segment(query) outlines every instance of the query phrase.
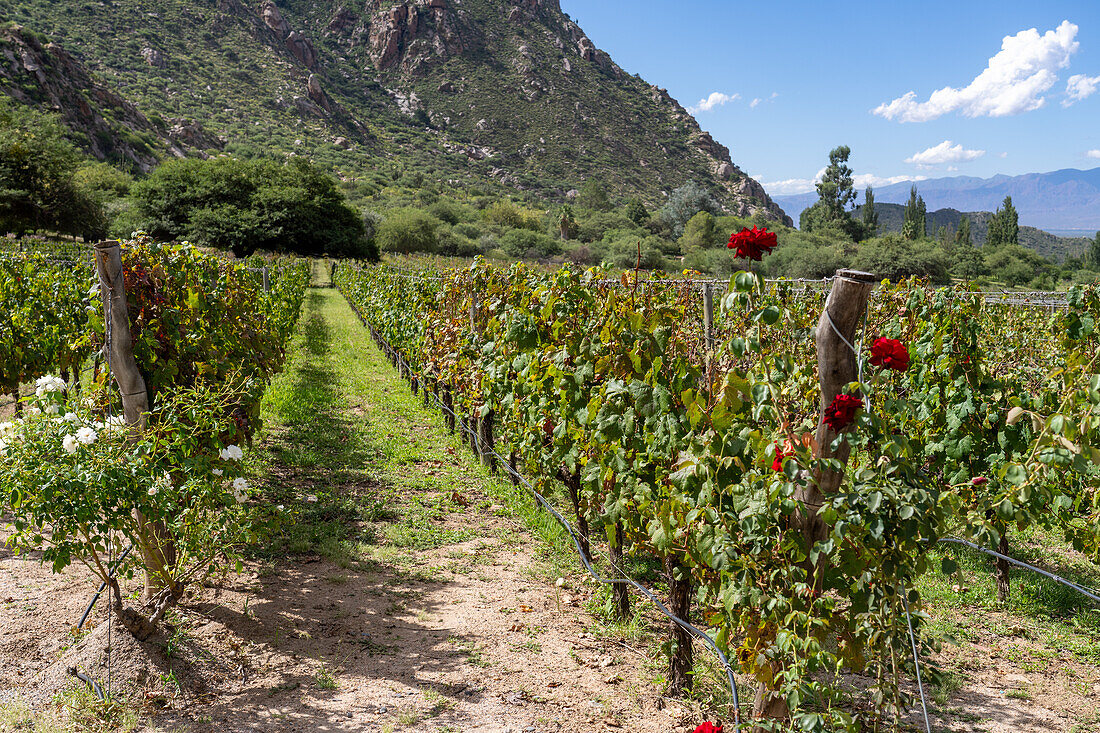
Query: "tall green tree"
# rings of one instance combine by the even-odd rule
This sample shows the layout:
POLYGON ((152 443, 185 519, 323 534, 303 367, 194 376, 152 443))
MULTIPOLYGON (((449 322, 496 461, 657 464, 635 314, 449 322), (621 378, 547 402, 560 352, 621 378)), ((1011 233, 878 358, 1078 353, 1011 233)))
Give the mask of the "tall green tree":
POLYGON ((563 241, 570 239, 573 235, 576 225, 576 220, 571 206, 566 204, 561 207, 558 215, 557 222, 560 238, 563 241))
POLYGON ((926 235, 926 207, 923 198, 919 196, 915 185, 911 187, 910 197, 905 206, 903 213, 903 222, 902 233, 903 237, 910 240, 923 239, 926 235))
POLYGON ((850 147, 841 145, 829 152, 829 164, 825 170, 820 183, 816 184, 819 199, 818 203, 828 212, 830 219, 835 220, 841 219, 848 214, 848 206, 853 203, 857 195, 854 188, 853 171, 847 164, 850 153, 850 147))
POLYGON ((199 244, 233 250, 237 255, 246 255, 257 249, 313 255, 323 254, 378 259, 376 243, 368 238, 360 213, 347 204, 334 179, 299 157, 285 163, 269 160, 243 160, 231 157, 219 157, 208 160, 187 159, 167 161, 132 189, 136 212, 144 228, 156 237, 170 239, 187 238, 199 244))
POLYGON ((66 138, 66 129, 57 115, 41 113, 0 94, 0 231, 22 233, 32 230, 43 229, 65 234, 80 235, 87 239, 100 238, 106 235, 107 222, 103 206, 87 194, 73 179, 83 157, 66 138))
POLYGON ((868 186, 865 190, 865 198, 862 210, 862 221, 866 237, 873 237, 877 231, 879 224, 879 220, 878 213, 875 209, 874 195, 872 186, 868 186))
POLYGON ((1097 231, 1095 238, 1090 247, 1088 258, 1089 264, 1094 268, 1092 269, 1100 270, 1100 231, 1097 231))
POLYGON ((857 194, 854 187, 853 172, 847 163, 850 153, 849 146, 838 146, 829 152, 829 163, 822 176, 822 180, 816 186, 819 200, 800 214, 800 228, 807 232, 822 232, 831 231, 845 235, 854 240, 862 239, 863 227, 853 220, 849 207, 855 201, 857 194))
POLYGON ((971 232, 970 218, 964 215, 960 220, 958 229, 955 236, 955 246, 968 248, 973 246, 971 232))
POLYGON ((986 242, 987 246, 996 247, 1006 245, 1013 245, 1018 244, 1018 236, 1019 232, 1018 215, 1010 196, 1006 196, 1001 206, 994 214, 990 221, 986 242))

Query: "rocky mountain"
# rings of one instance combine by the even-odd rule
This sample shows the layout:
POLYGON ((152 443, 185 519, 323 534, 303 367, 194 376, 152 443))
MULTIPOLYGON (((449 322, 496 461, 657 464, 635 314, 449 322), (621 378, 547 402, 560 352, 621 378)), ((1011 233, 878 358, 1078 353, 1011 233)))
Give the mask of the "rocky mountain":
MULTIPOLYGON (((970 212, 994 212, 1007 196, 1011 196, 1021 224, 1060 234, 1070 233, 1091 236, 1100 228, 1100 167, 1088 170, 1064 169, 1046 173, 1034 173, 1015 176, 998 175, 988 179, 960 176, 899 183, 875 189, 875 202, 904 204, 908 199, 911 185, 915 185, 929 210, 950 208, 970 212)), ((817 193, 776 196, 775 200, 796 218, 806 208, 817 200, 817 193)))
POLYGON ((562 12, 556 0, 24 0, 1 13, 24 28, 5 30, 8 67, 0 73, 0 89, 28 103, 60 109, 98 157, 121 156, 146 169, 154 157, 216 150, 307 155, 350 179, 371 172, 411 169, 454 182, 485 183, 557 199, 592 178, 619 195, 637 195, 657 206, 670 190, 694 179, 709 187, 732 213, 790 221, 759 184, 734 165, 728 149, 717 143, 669 93, 623 70, 562 12), (143 138, 147 150, 133 144, 116 149, 107 139, 125 134, 143 138), (82 99, 88 104, 75 119, 69 110, 82 99))
MULTIPOLYGON (((1061 237, 1034 227, 1020 225, 1019 243, 1059 262, 1070 256, 1084 257, 1092 240, 1084 237, 1061 237)), ((992 216, 991 212, 961 212, 955 209, 948 208, 927 212, 926 217, 926 226, 929 236, 935 236, 943 228, 947 229, 949 236, 953 237, 964 217, 970 220, 972 244, 978 247, 983 246, 987 238, 989 222, 992 216)), ((900 234, 904 220, 904 206, 900 204, 880 203, 876 201, 875 208, 879 218, 879 233, 890 232, 900 234)), ((854 216, 862 217, 862 207, 857 207, 854 216)))

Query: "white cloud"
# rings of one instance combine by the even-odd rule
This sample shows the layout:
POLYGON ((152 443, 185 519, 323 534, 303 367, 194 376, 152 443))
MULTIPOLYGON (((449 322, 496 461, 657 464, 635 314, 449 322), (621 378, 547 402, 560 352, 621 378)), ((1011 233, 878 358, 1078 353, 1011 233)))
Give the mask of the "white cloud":
MULTIPOLYGON (((815 190, 815 184, 820 181, 824 173, 824 167, 813 179, 804 179, 794 178, 771 182, 760 182, 770 195, 791 195, 811 192, 815 190)), ((924 180, 928 177, 922 175, 914 176, 905 175, 882 177, 872 174, 858 174, 853 176, 853 183, 856 189, 862 190, 868 186, 879 187, 906 181, 917 181, 924 180)), ((760 180, 759 176, 753 177, 760 180)))
POLYGON ((1067 99, 1063 100, 1062 105, 1067 107, 1090 96, 1100 88, 1100 76, 1090 77, 1083 74, 1076 74, 1068 78, 1067 82, 1066 91, 1067 99))
POLYGON ((688 112, 694 115, 700 112, 705 112, 710 111, 717 107, 739 99, 741 95, 737 94, 728 95, 717 91, 712 93, 706 98, 701 100, 695 105, 688 108, 688 112))
POLYGON ((748 106, 751 108, 755 108, 762 103, 767 101, 771 101, 775 99, 779 96, 777 92, 773 92, 769 97, 765 98, 755 97, 757 98, 752 99, 748 106))
POLYGON ((958 112, 968 117, 988 116, 993 117, 1013 115, 1042 108, 1047 100, 1043 96, 1058 80, 1056 70, 1069 66, 1070 56, 1078 50, 1079 43, 1074 40, 1079 27, 1065 19, 1057 28, 1040 35, 1035 28, 1021 31, 1014 36, 1004 36, 1000 52, 989 59, 988 66, 968 86, 961 88, 945 87, 933 92, 927 101, 919 102, 913 90, 890 102, 880 105, 871 112, 887 119, 905 122, 920 122, 932 120, 951 112, 958 112))
POLYGON ((998 157, 1003 159, 1008 157, 1008 153, 1007 151, 1003 151, 1003 152, 998 153, 998 157))
POLYGON ((1093 149, 1089 150, 1085 153, 1086 158, 1100 159, 1100 149, 1093 149))
POLYGON ((948 163, 955 163, 972 161, 985 155, 986 151, 966 149, 960 144, 954 144, 949 140, 945 140, 941 143, 928 148, 909 157, 904 162, 917 165, 923 168, 948 163))

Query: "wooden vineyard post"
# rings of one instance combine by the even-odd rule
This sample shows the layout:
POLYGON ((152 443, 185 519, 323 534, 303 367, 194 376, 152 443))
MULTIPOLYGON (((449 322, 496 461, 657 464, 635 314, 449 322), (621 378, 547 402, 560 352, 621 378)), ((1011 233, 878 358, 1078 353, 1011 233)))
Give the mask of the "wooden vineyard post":
POLYGON ((713 319, 713 296, 711 283, 704 283, 703 290, 704 340, 706 352, 705 365, 707 390, 708 396, 711 392, 713 387, 713 364, 715 343, 714 342, 713 319))
POLYGON ((497 466, 493 456, 495 438, 494 437, 494 412, 490 409, 486 413, 479 421, 479 443, 481 447, 481 458, 482 462, 490 471, 494 476, 497 472, 497 466))
MULTIPOLYGON (((847 463, 851 449, 847 441, 841 441, 834 451, 832 444, 838 435, 824 421, 825 410, 847 385, 858 378, 858 356, 848 344, 855 344, 856 333, 863 318, 877 278, 871 273, 842 269, 837 271, 816 330, 816 340, 820 390, 819 419, 816 434, 815 459, 837 459, 842 465, 847 463)), ((843 479, 843 471, 816 470, 811 478, 799 484, 793 497, 807 508, 795 513, 792 519, 792 528, 800 534, 808 550, 817 542, 826 539, 829 530, 819 512, 827 497, 838 489, 843 479)), ((754 715, 759 718, 786 719, 789 715, 786 700, 764 685, 759 685, 754 707, 754 715)), ((815 563, 805 562, 809 582, 820 591, 822 559, 815 563)))
MULTIPOLYGON (((119 388, 125 421, 133 431, 140 432, 145 429, 149 406, 147 389, 133 353, 126 292, 121 260, 121 247, 119 241, 104 241, 94 245, 94 255, 104 307, 105 322, 108 336, 105 352, 111 372, 119 388)), ((138 543, 146 568, 144 599, 149 601, 163 586, 163 570, 175 563, 175 547, 163 522, 148 522, 139 510, 134 509, 134 517, 140 532, 149 541, 138 543)))
POLYGON ((270 293, 271 291, 270 277, 269 273, 269 269, 266 265, 262 267, 262 281, 263 289, 265 293, 270 293))
MULTIPOLYGON (((616 583, 611 585, 615 615, 619 621, 624 622, 629 619, 631 606, 628 586, 623 583, 616 583)), ((614 522, 613 532, 610 538, 614 540, 609 543, 609 558, 617 573, 622 570, 621 566, 623 561, 624 535, 622 521, 614 522)))
MULTIPOLYGON (((690 633, 674 621, 669 620, 670 639, 673 645, 670 656, 669 673, 669 692, 674 695, 685 695, 692 687, 694 669, 692 638, 690 633)), ((665 557, 665 568, 669 582, 669 611, 676 617, 686 622, 690 622, 692 587, 689 569, 673 558, 665 557)))
POLYGON ((144 429, 149 406, 146 386, 133 354, 127 302, 121 260, 121 247, 118 241, 106 241, 95 244, 94 253, 104 306, 105 322, 110 334, 109 347, 106 356, 112 373, 119 388, 123 405, 124 417, 128 425, 140 431, 144 429))

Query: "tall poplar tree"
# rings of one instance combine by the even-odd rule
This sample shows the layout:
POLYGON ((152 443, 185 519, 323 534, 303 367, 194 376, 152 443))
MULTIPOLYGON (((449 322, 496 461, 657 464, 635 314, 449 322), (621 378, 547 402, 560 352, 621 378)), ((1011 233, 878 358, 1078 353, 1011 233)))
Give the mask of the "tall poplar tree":
POLYGON ((916 186, 911 187, 910 197, 904 208, 902 234, 904 238, 912 240, 920 239, 926 237, 926 207, 922 197, 918 196, 916 186))
POLYGON ((865 199, 862 210, 862 221, 865 231, 863 236, 870 237, 874 236, 877 231, 879 223, 879 219, 878 214, 875 208, 873 188, 869 185, 865 190, 865 199))
POLYGON ((1018 213, 1014 207, 1010 196, 1006 196, 1001 206, 994 214, 990 221, 986 245, 995 247, 1008 244, 1018 244, 1019 227, 1018 222, 1018 213))

